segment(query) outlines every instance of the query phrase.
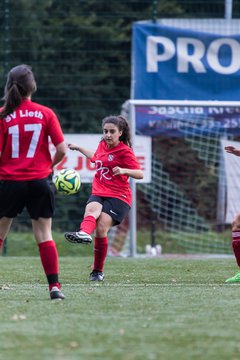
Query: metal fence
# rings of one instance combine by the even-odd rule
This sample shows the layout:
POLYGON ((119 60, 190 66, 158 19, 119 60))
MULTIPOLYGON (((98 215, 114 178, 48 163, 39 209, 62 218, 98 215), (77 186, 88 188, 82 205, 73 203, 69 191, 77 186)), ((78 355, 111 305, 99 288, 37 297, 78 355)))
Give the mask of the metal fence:
MULTIPOLYGON (((155 21, 160 18, 240 18, 240 1, 216 0, 209 1, 177 0, 124 0, 120 2, 116 0, 72 0, 68 2, 64 0, 17 0, 0 0, 0 19, 1 27, 0 36, 1 46, 0 69, 0 86, 3 90, 6 74, 11 67, 21 63, 26 63, 32 66, 38 82, 38 92, 33 99, 53 108, 59 116, 64 132, 69 133, 79 132, 86 133, 100 131, 100 119, 107 115, 120 112, 121 106, 130 96, 131 72, 131 29, 133 21, 150 20, 155 21)), ((80 199, 70 197, 66 200, 57 199, 58 208, 55 220, 55 227, 60 230, 67 222, 69 227, 74 227, 78 224, 89 188, 84 186, 80 199)), ((25 227, 24 213, 19 219, 25 227)))

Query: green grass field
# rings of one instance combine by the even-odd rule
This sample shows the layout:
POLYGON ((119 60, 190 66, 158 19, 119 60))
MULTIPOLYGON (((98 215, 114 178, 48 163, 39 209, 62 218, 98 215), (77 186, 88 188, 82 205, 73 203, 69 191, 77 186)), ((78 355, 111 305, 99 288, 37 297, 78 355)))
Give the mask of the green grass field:
POLYGON ((50 301, 44 275, 38 257, 0 257, 1 276, 0 281, 0 360, 23 360, 73 360, 77 359, 92 360, 185 360, 192 359, 239 360, 240 345, 239 340, 239 315, 240 289, 239 285, 225 285, 224 280, 235 272, 236 266, 233 259, 190 260, 153 258, 154 259, 108 258, 105 267, 106 281, 99 284, 89 283, 88 276, 91 269, 92 257, 60 257, 61 280, 66 300, 54 302, 50 301))

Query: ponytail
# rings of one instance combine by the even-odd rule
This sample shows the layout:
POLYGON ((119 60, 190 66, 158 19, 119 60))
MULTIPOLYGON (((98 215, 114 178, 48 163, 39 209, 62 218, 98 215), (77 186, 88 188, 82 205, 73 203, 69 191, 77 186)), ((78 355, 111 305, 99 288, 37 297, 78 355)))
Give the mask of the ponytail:
POLYGON ((13 83, 12 85, 6 93, 4 99, 5 101, 3 109, 0 113, 0 119, 1 119, 12 113, 21 103, 23 99, 21 94, 19 91, 17 84, 13 83))
POLYGON ((35 79, 30 66, 23 64, 24 65, 19 65, 11 69, 8 74, 7 81, 5 86, 4 95, 4 103, 2 111, 0 113, 0 119, 1 119, 12 113, 15 109, 19 107, 22 101, 28 97, 29 97, 35 92, 37 88, 36 84, 35 79))

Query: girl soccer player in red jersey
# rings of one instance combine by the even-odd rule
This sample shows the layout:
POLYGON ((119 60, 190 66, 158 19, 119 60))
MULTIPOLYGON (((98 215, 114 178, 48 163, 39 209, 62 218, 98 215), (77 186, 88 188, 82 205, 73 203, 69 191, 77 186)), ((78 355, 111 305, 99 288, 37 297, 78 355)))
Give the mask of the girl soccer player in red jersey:
POLYGON ((103 269, 108 247, 108 239, 107 235, 111 226, 118 225, 128 213, 131 206, 132 196, 129 181, 129 177, 136 179, 143 179, 143 174, 135 155, 131 147, 130 129, 127 120, 122 115, 118 116, 111 116, 104 118, 102 122, 103 134, 103 139, 101 140, 95 153, 79 146, 68 144, 69 149, 79 151, 96 164, 96 173, 93 182, 91 195, 87 203, 83 220, 80 225, 80 232, 66 232, 65 237, 69 242, 87 244, 92 242, 91 234, 95 229, 94 248, 94 261, 92 271, 90 275, 90 281, 102 281, 104 277, 103 269))
POLYGON ((61 290, 58 275, 59 271, 58 262, 58 254, 55 243, 52 238, 52 218, 54 210, 54 186, 52 180, 53 167, 61 161, 66 153, 67 149, 59 122, 54 112, 49 108, 31 101, 31 97, 37 88, 34 76, 29 66, 23 64, 10 69, 5 87, 4 104, 0 111, 0 229, 0 249, 10 229, 13 219, 26 207, 32 221, 32 229, 39 248, 42 265, 48 281, 51 299, 65 299, 61 290), (51 160, 48 137, 50 137, 56 149, 55 156, 51 160))

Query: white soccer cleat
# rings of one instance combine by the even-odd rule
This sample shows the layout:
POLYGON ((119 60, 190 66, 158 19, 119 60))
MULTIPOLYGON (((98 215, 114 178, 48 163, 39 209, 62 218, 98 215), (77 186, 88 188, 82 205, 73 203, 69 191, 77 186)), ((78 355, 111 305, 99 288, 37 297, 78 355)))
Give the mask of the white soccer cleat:
POLYGON ((78 231, 80 232, 66 232, 64 235, 67 241, 74 243, 90 244, 92 241, 92 236, 82 231, 78 231))

